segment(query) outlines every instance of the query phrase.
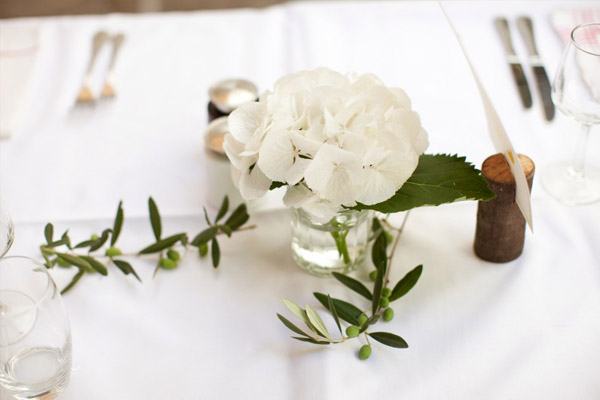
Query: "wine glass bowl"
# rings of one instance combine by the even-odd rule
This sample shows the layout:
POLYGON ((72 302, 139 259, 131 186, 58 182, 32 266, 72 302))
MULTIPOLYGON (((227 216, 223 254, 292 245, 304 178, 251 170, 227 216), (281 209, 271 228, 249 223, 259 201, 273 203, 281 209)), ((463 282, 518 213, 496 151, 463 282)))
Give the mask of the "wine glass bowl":
POLYGON ((577 26, 572 30, 569 42, 564 52, 553 83, 552 92, 552 98, 557 107, 562 113, 578 122, 582 127, 582 132, 576 140, 574 155, 571 160, 555 163, 548 167, 542 177, 543 186, 554 197, 565 204, 572 205, 591 203, 600 200, 600 169, 586 163, 586 156, 588 139, 592 126, 600 124, 600 23, 591 23, 577 26))

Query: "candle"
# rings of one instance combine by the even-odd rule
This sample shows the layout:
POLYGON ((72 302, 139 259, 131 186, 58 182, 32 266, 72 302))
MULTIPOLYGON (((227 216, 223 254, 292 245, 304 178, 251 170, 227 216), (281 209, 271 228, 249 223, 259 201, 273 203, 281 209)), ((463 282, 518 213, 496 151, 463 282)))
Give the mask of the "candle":
POLYGON ((229 79, 218 82, 209 89, 209 94, 210 100, 208 104, 208 120, 211 122, 220 117, 226 116, 241 105, 249 102, 256 101, 258 97, 258 89, 252 82, 241 79, 229 79))

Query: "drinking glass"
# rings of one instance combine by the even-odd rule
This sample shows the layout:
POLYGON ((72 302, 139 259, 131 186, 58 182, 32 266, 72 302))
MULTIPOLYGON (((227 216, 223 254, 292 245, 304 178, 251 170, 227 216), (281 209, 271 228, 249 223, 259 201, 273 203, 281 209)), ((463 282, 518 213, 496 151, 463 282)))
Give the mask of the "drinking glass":
POLYGON ((11 257, 0 258, 0 387, 17 399, 54 399, 67 385, 71 368, 71 341, 69 323, 58 289, 45 267, 35 261, 25 257, 11 257))
POLYGON ((0 257, 3 257, 7 253, 11 246, 14 240, 14 229, 12 221, 8 215, 3 208, 0 201, 0 257))
POLYGON ((574 28, 571 33, 570 41, 565 50, 554 81, 552 91, 553 101, 561 112, 577 121, 582 127, 582 132, 577 140, 575 152, 571 161, 557 163, 549 166, 542 178, 542 182, 547 191, 561 202, 570 205, 590 203, 600 200, 600 169, 586 164, 586 153, 589 134, 592 126, 600 123, 600 22, 580 25, 574 28))

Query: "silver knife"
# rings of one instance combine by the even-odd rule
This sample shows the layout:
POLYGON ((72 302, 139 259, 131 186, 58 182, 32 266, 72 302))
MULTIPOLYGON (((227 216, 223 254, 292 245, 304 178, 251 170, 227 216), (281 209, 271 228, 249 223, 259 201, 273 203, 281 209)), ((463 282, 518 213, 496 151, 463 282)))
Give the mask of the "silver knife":
POLYGON ((533 72, 535 77, 537 86, 544 108, 544 114, 547 121, 552 121, 555 115, 555 107, 552 101, 551 94, 551 87, 549 79, 537 49, 534 36, 532 19, 526 16, 522 16, 517 19, 517 27, 525 43, 529 56, 529 63, 532 67, 533 72))
POLYGON ((509 28, 508 21, 503 17, 499 17, 494 20, 495 27, 500 37, 505 52, 507 60, 510 67, 524 108, 530 108, 532 105, 532 98, 528 83, 521 64, 513 47, 509 28))

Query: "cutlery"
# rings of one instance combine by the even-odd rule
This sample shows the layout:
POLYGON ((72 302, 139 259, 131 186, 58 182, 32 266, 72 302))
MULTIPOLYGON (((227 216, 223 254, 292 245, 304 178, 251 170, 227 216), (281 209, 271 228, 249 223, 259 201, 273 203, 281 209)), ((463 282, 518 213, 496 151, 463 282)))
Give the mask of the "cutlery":
POLYGON ((76 104, 92 104, 95 100, 91 87, 91 78, 94 66, 99 52, 108 37, 107 31, 99 31, 92 37, 92 46, 90 58, 87 66, 82 85, 78 93, 76 100, 76 104))
POLYGON ((530 108, 532 105, 532 98, 528 83, 518 56, 517 56, 512 43, 510 31, 507 19, 503 17, 499 17, 494 20, 496 29, 500 37, 506 56, 507 61, 509 65, 518 90, 521 101, 524 108, 530 108))
POLYGON ((101 97, 106 98, 114 97, 116 94, 114 87, 114 73, 117 57, 120 49, 124 41, 125 37, 123 33, 119 33, 111 36, 112 46, 112 51, 110 60, 108 70, 107 76, 101 92, 101 97))
POLYGON ((543 103, 545 117, 547 121, 552 121, 555 115, 555 107, 552 101, 551 94, 551 87, 549 79, 544 66, 541 60, 535 41, 533 29, 533 24, 531 18, 524 16, 517 18, 517 27, 525 43, 529 56, 529 63, 531 66, 536 80, 537 88, 543 103))

